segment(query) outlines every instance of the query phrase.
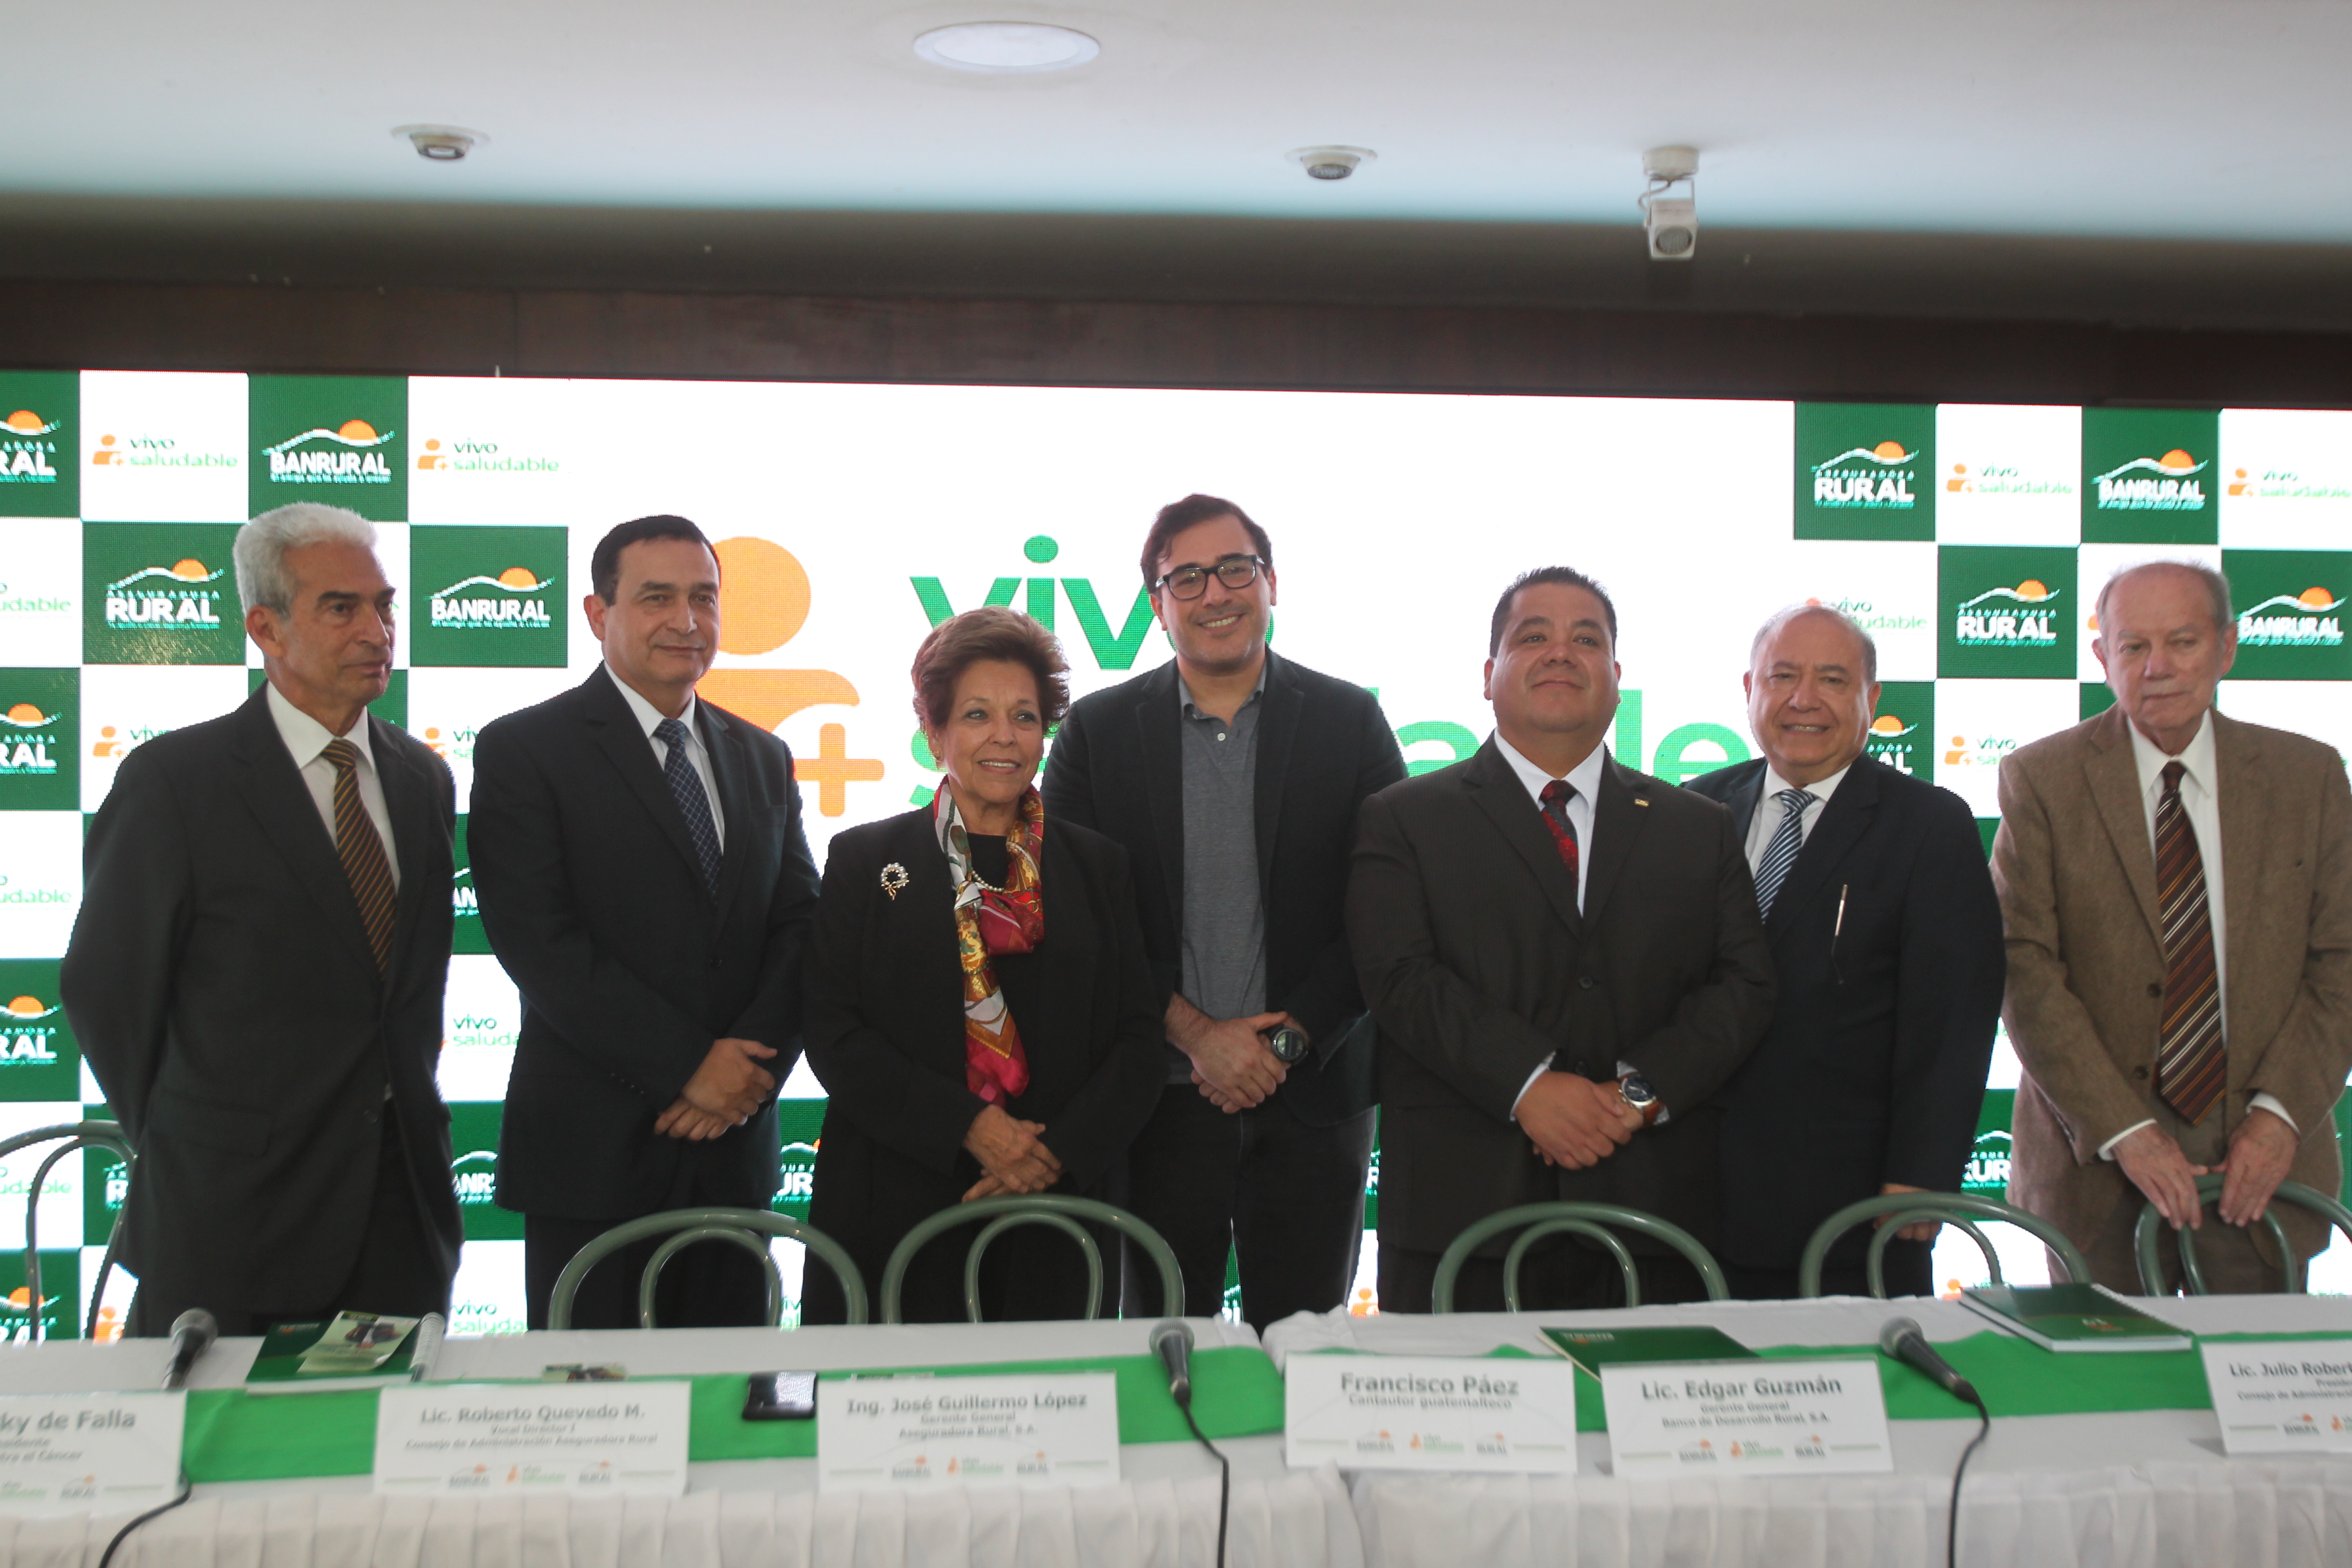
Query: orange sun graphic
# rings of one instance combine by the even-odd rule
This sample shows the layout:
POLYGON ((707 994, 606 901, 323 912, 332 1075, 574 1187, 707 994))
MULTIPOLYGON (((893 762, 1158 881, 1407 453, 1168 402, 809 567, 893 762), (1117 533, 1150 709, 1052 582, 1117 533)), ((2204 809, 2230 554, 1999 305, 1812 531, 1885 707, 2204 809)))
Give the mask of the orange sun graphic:
POLYGON ((499 573, 498 580, 501 585, 518 589, 531 589, 541 585, 531 572, 520 566, 512 566, 499 573))
POLYGON ((1887 734, 1895 734, 1900 732, 1904 727, 1899 718, 1891 714, 1882 714, 1874 720, 1871 728, 1874 731, 1887 734))
POLYGON ((185 558, 174 563, 171 570, 173 575, 185 580, 199 579, 208 575, 207 570, 201 562, 193 558, 185 558))
POLYGON ((46 721, 47 716, 36 706, 29 703, 20 702, 12 706, 6 712, 6 717, 10 721, 19 724, 37 724, 46 721))
POLYGON ((2036 601, 2050 597, 2050 591, 2044 584, 2038 580, 2029 578, 2018 584, 2017 593, 2021 598, 2036 601))
POLYGON ((9 429, 22 433, 37 433, 44 427, 45 423, 35 412, 20 409, 12 413, 5 423, 9 429))
POLYGON ((2306 589, 2298 597, 2300 603, 2315 609, 2325 609, 2336 602, 2336 596, 2324 587, 2314 586, 2306 589))
POLYGON ((46 1011, 39 1000, 30 995, 19 995, 7 1004, 5 1011, 11 1015, 20 1017, 35 1017, 46 1011))
POLYGON ((368 422, 356 418, 345 422, 336 433, 344 440, 359 442, 371 442, 378 439, 378 433, 368 422))
POLYGON ((1874 455, 1882 460, 1894 461, 1904 459, 1909 455, 1900 442, 1886 440, 1877 444, 1874 450, 1874 455))
POLYGON ((2175 448, 2165 453, 2158 461, 2160 468, 2168 470, 2182 470, 2196 468, 2196 461, 2190 454, 2182 449, 2175 448))

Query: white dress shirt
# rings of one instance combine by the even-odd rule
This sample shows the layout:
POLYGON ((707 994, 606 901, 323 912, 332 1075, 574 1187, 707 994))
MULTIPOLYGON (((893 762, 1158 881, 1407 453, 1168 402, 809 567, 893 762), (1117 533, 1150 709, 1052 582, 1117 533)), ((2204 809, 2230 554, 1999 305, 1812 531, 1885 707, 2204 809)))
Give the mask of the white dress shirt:
MULTIPOLYGON (((1598 745, 1563 778, 1575 791, 1564 808, 1577 847, 1577 903, 1581 913, 1591 854, 1596 792, 1608 759, 1606 747, 1598 745)), ((1494 737, 1496 747, 1527 791, 1539 813, 1542 809, 1541 794, 1555 777, 1520 753, 1497 731, 1494 737)), ((1514 1121, 1517 1102, 1551 1066, 1554 1058, 1549 1057, 1533 1070, 1514 1102, 1514 1121)), ((1625 1064, 1619 1062, 1620 1077, 1633 1070, 1625 1064)))
MULTIPOLYGON (((719 847, 724 848, 725 823, 709 753, 697 722, 698 699, 690 690, 679 720, 687 732, 688 758, 703 786, 719 847)), ((635 717, 650 746, 658 769, 667 769, 668 747, 653 733, 666 717, 639 693, 608 668, 607 673, 635 717)))
POLYGON ((1851 763, 1827 777, 1805 786, 1792 786, 1768 763, 1756 808, 1747 835, 1746 854, 1752 873, 1759 868, 1765 851, 1780 826, 1785 812, 1778 796, 1790 787, 1802 787, 1816 798, 1804 807, 1800 827, 1801 847, 1817 826, 1830 798, 1852 767, 1851 763))
MULTIPOLYGON (((337 769, 323 754, 330 742, 337 738, 325 726, 296 707, 282 695, 274 683, 267 683, 267 707, 324 825, 331 843, 336 838, 333 794, 337 769)), ((373 757, 367 712, 363 709, 346 739, 359 751, 362 763, 354 769, 356 785, 362 805, 383 842, 386 861, 396 891, 399 884, 400 866, 383 794, 373 757)))
MULTIPOLYGON (((2152 857, 2155 853, 2157 816, 2163 791, 2162 772, 2170 762, 2179 761, 2185 769, 2179 784, 2180 805, 2197 841, 2205 880, 2224 1045, 2227 1036, 2226 904, 2213 726, 2200 717, 2197 733, 2177 758, 2167 755, 2134 724, 2127 725, 2141 787, 2141 801, 2152 857)), ((2258 1092, 2250 1098, 2251 1108, 2271 1110, 2293 1128, 2296 1126, 2282 1103, 2271 1095, 2258 1092)), ((2152 1117, 2128 1127, 2101 1146, 2101 1158, 2113 1160, 2113 1148, 2126 1136, 2155 1122, 2152 1117)))

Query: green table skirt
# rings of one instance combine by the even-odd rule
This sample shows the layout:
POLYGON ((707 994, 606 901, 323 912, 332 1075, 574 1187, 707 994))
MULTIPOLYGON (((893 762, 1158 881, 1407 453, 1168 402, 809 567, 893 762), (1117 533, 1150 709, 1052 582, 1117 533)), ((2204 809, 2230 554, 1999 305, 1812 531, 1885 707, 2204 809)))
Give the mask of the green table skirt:
MULTIPOLYGON (((238 1390, 205 1390, 189 1394, 184 1450, 188 1475, 198 1483, 370 1474, 373 1468, 378 1396, 375 1390, 256 1395, 238 1390)), ((1248 1436, 1282 1430, 1283 1384, 1266 1354, 1253 1346, 1196 1350, 1192 1356, 1195 1417, 1211 1438, 1248 1436)), ((741 1419, 746 1373, 692 1376, 689 1461, 814 1458, 816 1434, 814 1421, 749 1422, 741 1419)), ((920 1369, 942 1377, 1008 1373, 1110 1372, 1117 1380, 1121 1442, 1130 1444, 1192 1440, 1167 1390, 1165 1373, 1152 1355, 1131 1355, 920 1369)), ((779 1355, 789 1359, 788 1339, 779 1355)))

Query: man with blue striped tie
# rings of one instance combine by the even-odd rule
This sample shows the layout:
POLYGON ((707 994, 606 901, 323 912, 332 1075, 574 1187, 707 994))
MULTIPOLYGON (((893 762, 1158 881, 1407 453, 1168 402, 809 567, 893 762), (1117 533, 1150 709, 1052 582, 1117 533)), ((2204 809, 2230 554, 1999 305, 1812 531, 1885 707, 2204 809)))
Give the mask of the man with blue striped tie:
MULTIPOLYGON (((719 642, 719 562, 702 532, 685 518, 656 515, 619 525, 595 547, 583 608, 604 659, 577 689, 486 726, 477 742, 467 840, 485 935, 522 995, 523 1013, 501 1129, 496 1201, 524 1215, 527 1321, 543 1328, 556 1277, 579 1248, 620 1220, 685 1206, 768 1207, 781 1179, 774 1093, 799 1054, 801 964, 817 889, 789 752, 772 733, 697 698, 719 642)), ((762 1322, 765 1280, 755 1258, 730 1246, 689 1247, 662 1274, 655 1310, 663 1327, 762 1322)), ((658 1237, 625 1249, 585 1278, 572 1315, 574 1327, 635 1327, 637 1279, 658 1237)))
MULTIPOLYGON (((1976 824, 1959 797, 1864 753, 1880 692, 1874 646, 1866 632, 1837 609, 1806 605, 1774 615, 1756 635, 1745 683, 1750 724, 1763 757, 1694 779, 1687 787, 1727 804, 1743 835, 1780 986, 1772 1027, 1728 1088, 1722 1130, 1722 1243, 1719 1252, 1737 1296, 1768 1300, 1794 1295, 1798 1260, 1815 1226, 1841 1206, 1881 1193, 1958 1189, 1973 1142, 2002 991, 2004 959, 2000 915, 1976 824)), ((1930 1292, 1932 1224, 1906 1226, 1885 1251, 1889 1294, 1930 1292)), ((1866 1230, 1856 1229, 1830 1254, 1823 1284, 1832 1294, 1866 1292, 1866 1230)))

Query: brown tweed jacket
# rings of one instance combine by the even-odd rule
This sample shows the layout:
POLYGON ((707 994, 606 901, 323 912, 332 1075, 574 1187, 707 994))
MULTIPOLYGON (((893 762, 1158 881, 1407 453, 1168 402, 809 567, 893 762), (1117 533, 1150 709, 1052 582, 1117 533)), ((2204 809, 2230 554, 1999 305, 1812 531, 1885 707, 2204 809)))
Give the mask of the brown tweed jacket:
MULTIPOLYGON (((2009 755, 2000 770, 2000 823, 1991 863, 2005 922, 2009 966, 2003 1017, 2025 1073, 2017 1097, 2011 1197, 2088 1248, 2126 1200, 2136 1215, 2141 1200, 2116 1166, 2097 1155, 2103 1142, 2152 1115, 2169 1131, 2179 1125, 2154 1091, 2163 961, 2152 850, 2126 715, 2116 709, 2009 755)), ((2246 1114, 2252 1095, 2266 1091, 2283 1103, 2305 1137, 2288 1178, 2335 1195, 2341 1177, 2333 1111, 2352 1064, 2352 798, 2342 761, 2329 746, 2295 734, 2231 720, 2213 711, 2226 920, 2227 1090, 2218 1114, 2195 1131, 2213 1147, 2190 1158, 2205 1163, 2246 1114)), ((2304 1255, 2325 1244, 2325 1227, 2300 1210, 2279 1210, 2304 1255)))

